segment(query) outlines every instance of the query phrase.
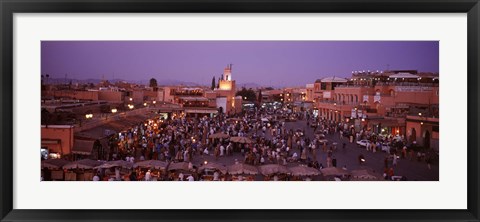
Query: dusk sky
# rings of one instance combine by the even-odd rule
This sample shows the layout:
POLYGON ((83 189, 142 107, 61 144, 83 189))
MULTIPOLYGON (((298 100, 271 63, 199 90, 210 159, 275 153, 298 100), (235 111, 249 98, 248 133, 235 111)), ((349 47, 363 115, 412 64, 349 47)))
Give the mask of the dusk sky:
POLYGON ((350 77, 352 71, 361 70, 412 69, 420 71, 433 72, 439 72, 439 41, 42 41, 41 46, 41 74, 49 74, 51 78, 64 78, 66 73, 68 78, 79 79, 123 79, 129 81, 148 80, 153 77, 161 83, 162 80, 175 80, 210 85, 213 75, 217 79, 222 73, 227 64, 233 63, 232 77, 238 84, 247 83, 255 83, 265 86, 279 87, 284 86, 303 86, 308 83, 312 83, 317 79, 331 76, 350 77))

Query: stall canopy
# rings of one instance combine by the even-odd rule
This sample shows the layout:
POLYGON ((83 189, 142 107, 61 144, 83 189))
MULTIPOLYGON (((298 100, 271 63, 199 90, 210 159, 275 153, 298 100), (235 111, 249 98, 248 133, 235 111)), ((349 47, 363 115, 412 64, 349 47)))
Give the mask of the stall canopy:
POLYGON ((289 169, 292 175, 297 176, 316 176, 320 174, 320 171, 314 168, 308 167, 303 165, 299 165, 299 166, 290 167, 289 169))
POLYGON ((76 161, 64 165, 63 168, 64 169, 91 169, 104 163, 104 161, 100 161, 88 159, 84 159, 76 161))
POLYGON ((258 169, 254 166, 242 163, 237 163, 227 167, 228 172, 233 175, 242 174, 247 174, 254 175, 258 174, 258 169))
POLYGON ((112 134, 121 132, 141 123, 149 118, 148 116, 144 115, 132 115, 134 116, 129 116, 121 118, 116 119, 100 125, 80 132, 75 133, 75 135, 80 137, 87 138, 93 138, 98 139, 106 137, 112 135, 112 134))
POLYGON ((103 169, 115 167, 119 167, 129 169, 131 169, 133 165, 134 164, 128 161, 122 160, 117 160, 115 161, 110 161, 106 162, 101 165, 94 167, 94 169, 103 169))
POLYGON ((218 170, 223 174, 225 174, 227 171, 227 167, 221 164, 212 162, 208 162, 208 163, 204 165, 199 167, 199 171, 202 171, 206 169, 213 170, 218 170))
POLYGON ((136 115, 132 116, 129 116, 125 117, 124 122, 125 120, 128 124, 127 128, 128 127, 129 127, 142 123, 148 119, 149 119, 149 117, 145 115, 136 115))
POLYGON ((133 167, 138 168, 136 167, 145 168, 164 169, 166 169, 168 165, 168 163, 163 161, 157 160, 147 160, 145 161, 141 161, 134 164, 133 167))
POLYGON ((87 155, 91 155, 95 141, 96 140, 88 140, 76 139, 75 138, 74 143, 72 150, 73 155, 74 154, 87 155))
POLYGON ((178 163, 171 162, 167 168, 170 171, 176 170, 191 171, 195 171, 192 164, 187 162, 176 162, 178 163))
POLYGON ((281 165, 275 164, 269 164, 265 165, 259 166, 259 170, 263 175, 280 174, 285 174, 290 173, 290 172, 287 167, 281 165))
POLYGON ((41 166, 42 168, 55 169, 59 169, 63 166, 69 163, 70 163, 70 161, 62 159, 47 159, 49 160, 44 160, 41 162, 41 166))

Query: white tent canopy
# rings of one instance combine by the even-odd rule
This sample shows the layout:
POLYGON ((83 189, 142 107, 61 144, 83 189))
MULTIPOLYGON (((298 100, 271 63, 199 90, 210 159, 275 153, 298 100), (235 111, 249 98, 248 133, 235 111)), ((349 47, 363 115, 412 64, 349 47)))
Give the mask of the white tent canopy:
POLYGON ((321 78, 321 82, 326 82, 341 83, 345 83, 349 80, 343 78, 337 77, 327 77, 322 79, 321 78))
POLYGON ((413 78, 417 79, 415 78, 420 78, 420 76, 411 74, 409 73, 396 73, 398 74, 390 75, 389 78, 408 78, 413 79, 413 78))

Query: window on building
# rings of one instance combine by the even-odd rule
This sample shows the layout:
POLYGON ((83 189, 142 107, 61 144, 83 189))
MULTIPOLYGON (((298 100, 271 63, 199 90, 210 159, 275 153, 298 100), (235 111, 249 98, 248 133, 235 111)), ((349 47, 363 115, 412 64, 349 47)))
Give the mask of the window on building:
POLYGON ((321 90, 326 90, 327 86, 327 84, 322 82, 321 85, 321 90))

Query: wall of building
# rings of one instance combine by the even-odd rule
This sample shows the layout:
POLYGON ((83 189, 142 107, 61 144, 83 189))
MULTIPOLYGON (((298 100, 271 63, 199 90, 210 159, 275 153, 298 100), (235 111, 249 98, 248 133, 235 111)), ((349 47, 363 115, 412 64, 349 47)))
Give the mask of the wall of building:
POLYGON ((232 85, 232 81, 220 80, 219 85, 219 89, 222 90, 231 90, 233 88, 232 85))
POLYGON ((241 96, 236 96, 238 97, 235 97, 234 101, 234 105, 233 112, 236 113, 241 113, 242 111, 242 104, 243 98, 242 100, 241 96))
POLYGON ((417 144, 421 146, 425 146, 425 141, 424 139, 426 135, 427 131, 430 135, 430 148, 438 151, 439 147, 439 132, 434 131, 434 127, 438 128, 439 125, 438 118, 422 118, 426 121, 421 121, 422 117, 409 117, 406 121, 406 133, 408 142, 414 142, 410 139, 414 128, 415 130, 416 138, 415 140, 417 144))
POLYGON ((144 95, 145 97, 144 91, 140 90, 137 90, 133 91, 131 95, 133 96, 131 96, 133 99, 133 103, 135 104, 139 104, 144 102, 144 95))
POLYGON ((157 94, 157 92, 152 90, 148 90, 144 91, 144 97, 146 97, 148 101, 151 101, 156 100, 157 94))
POLYGON ((101 100, 107 101, 120 103, 121 102, 124 100, 124 96, 123 92, 115 91, 98 91, 98 99, 101 100))
POLYGON ((425 92, 396 92, 395 99, 397 103, 406 103, 425 104, 425 105, 432 104, 439 104, 439 96, 433 91, 427 91, 425 92))
POLYGON ((212 107, 217 107, 216 102, 217 93, 213 91, 207 91, 206 93, 205 91, 205 96, 208 100, 209 101, 209 105, 207 106, 212 107))
POLYGON ((99 100, 99 97, 98 92, 100 91, 85 91, 67 90, 63 90, 59 91, 55 90, 51 90, 49 91, 42 91, 42 96, 58 98, 66 98, 78 100, 84 100, 95 101, 99 100))
POLYGON ((73 126, 65 125, 50 125, 46 126, 41 126, 41 140, 60 140, 60 145, 48 144, 43 144, 42 142, 42 147, 47 147, 52 152, 60 152, 61 155, 66 155, 70 154, 73 146, 73 140, 74 130, 73 126))
POLYGON ((222 107, 224 115, 225 114, 227 113, 227 98, 225 97, 217 97, 216 100, 216 107, 218 108, 222 107))
POLYGON ((161 87, 163 88, 159 88, 157 92, 157 101, 165 102, 169 102, 170 103, 174 102, 174 97, 171 93, 172 88, 170 87, 161 87))
POLYGON ((306 84, 306 101, 313 102, 314 98, 314 84, 306 84))

